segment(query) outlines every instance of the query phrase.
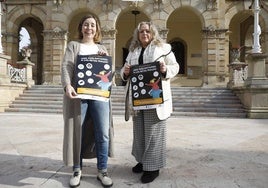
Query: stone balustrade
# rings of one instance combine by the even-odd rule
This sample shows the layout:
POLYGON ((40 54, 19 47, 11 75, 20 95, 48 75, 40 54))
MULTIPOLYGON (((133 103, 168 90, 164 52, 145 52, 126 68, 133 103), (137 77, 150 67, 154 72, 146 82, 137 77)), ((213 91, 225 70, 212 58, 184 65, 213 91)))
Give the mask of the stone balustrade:
POLYGON ((228 65, 229 69, 229 81, 227 85, 228 88, 239 87, 243 86, 246 79, 247 79, 248 71, 248 64, 244 62, 234 61, 236 62, 233 62, 228 65))
POLYGON ((0 97, 0 112, 4 112, 5 108, 7 108, 13 100, 21 94, 23 93, 24 89, 29 88, 33 85, 34 85, 34 81, 32 78, 32 69, 34 65, 32 62, 30 62, 28 58, 26 58, 22 61, 20 61, 14 64, 8 63, 8 60, 12 59, 11 58, 11 57, 0 53, 0 95, 4 97, 0 97))

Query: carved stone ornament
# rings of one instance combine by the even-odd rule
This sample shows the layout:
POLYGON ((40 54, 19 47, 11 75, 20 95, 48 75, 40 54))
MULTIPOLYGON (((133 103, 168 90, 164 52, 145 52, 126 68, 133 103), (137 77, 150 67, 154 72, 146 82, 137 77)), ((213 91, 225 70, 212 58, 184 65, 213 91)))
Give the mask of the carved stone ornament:
POLYGON ((67 32, 68 31, 63 30, 59 27, 56 27, 52 30, 46 30, 43 32, 45 37, 53 38, 62 39, 66 39, 67 35, 66 36, 67 32))
POLYGON ((205 5, 206 3, 206 10, 210 11, 214 11, 217 10, 217 0, 206 0, 205 5))
POLYGON ((32 51, 29 46, 24 46, 21 50, 21 54, 24 58, 25 59, 29 59, 31 55, 32 51))
POLYGON ((103 3, 103 11, 112 11, 113 7, 113 0, 104 0, 103 3))
POLYGON ((230 52, 230 62, 239 62, 240 54, 240 49, 238 48, 231 48, 229 54, 230 52))
POLYGON ((102 34, 103 38, 113 38, 114 40, 115 37, 116 31, 117 33, 116 29, 110 28, 106 25, 100 30, 102 30, 102 34))

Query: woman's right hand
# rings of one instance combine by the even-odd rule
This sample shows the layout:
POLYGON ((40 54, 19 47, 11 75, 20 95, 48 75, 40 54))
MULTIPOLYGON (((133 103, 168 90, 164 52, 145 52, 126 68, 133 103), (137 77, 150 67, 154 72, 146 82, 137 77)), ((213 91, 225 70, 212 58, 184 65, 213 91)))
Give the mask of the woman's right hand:
POLYGON ((124 66, 124 74, 127 78, 129 76, 130 72, 130 65, 127 63, 125 63, 124 66))
POLYGON ((65 93, 67 97, 72 98, 70 99, 76 98, 77 94, 74 88, 69 84, 65 86, 65 93))

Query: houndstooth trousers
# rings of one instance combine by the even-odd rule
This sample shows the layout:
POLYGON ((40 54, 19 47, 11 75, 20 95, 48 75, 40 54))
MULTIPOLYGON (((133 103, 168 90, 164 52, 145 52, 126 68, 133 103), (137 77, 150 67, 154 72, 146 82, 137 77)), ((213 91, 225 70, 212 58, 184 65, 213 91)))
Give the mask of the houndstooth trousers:
POLYGON ((158 115, 157 117, 156 109, 150 109, 144 110, 136 111, 133 117, 133 137, 132 154, 138 162, 143 163, 143 171, 153 171, 158 170, 166 165, 166 120, 159 120, 158 115))

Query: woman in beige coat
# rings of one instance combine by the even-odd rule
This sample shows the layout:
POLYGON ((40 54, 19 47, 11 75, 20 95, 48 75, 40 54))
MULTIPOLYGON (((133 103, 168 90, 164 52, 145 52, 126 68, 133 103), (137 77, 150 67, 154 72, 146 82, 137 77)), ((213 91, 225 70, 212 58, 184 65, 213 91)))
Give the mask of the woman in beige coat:
POLYGON ((138 163, 131 169, 135 173, 143 173, 141 180, 142 183, 148 183, 153 181, 159 174, 159 169, 164 167, 166 164, 166 121, 172 112, 172 100, 170 84, 170 79, 178 74, 179 66, 169 44, 163 42, 160 37, 156 28, 151 22, 141 22, 134 32, 129 53, 126 59, 126 63, 121 70, 121 76, 124 81, 128 81, 131 75, 130 74, 131 66, 149 63, 156 61, 159 61, 160 66, 162 90, 163 94, 163 103, 155 108, 143 110, 136 110, 133 115, 133 137, 132 154, 138 163))
POLYGON ((113 185, 112 179, 108 176, 107 167, 108 156, 113 156, 113 129, 111 107, 111 103, 109 100, 108 102, 89 99, 80 99, 76 98, 77 94, 75 90, 75 80, 74 71, 78 55, 93 55, 91 54, 108 55, 107 51, 103 45, 98 44, 101 39, 101 34, 99 22, 94 16, 89 15, 82 18, 78 27, 80 42, 73 41, 69 42, 67 47, 62 64, 62 85, 64 88, 65 93, 63 101, 64 132, 63 149, 63 159, 65 164, 69 166, 73 166, 73 174, 70 180, 70 186, 75 187, 79 186, 82 173, 82 158, 90 158, 97 157, 97 164, 98 172, 97 179, 101 182, 103 186, 110 187, 113 185))

